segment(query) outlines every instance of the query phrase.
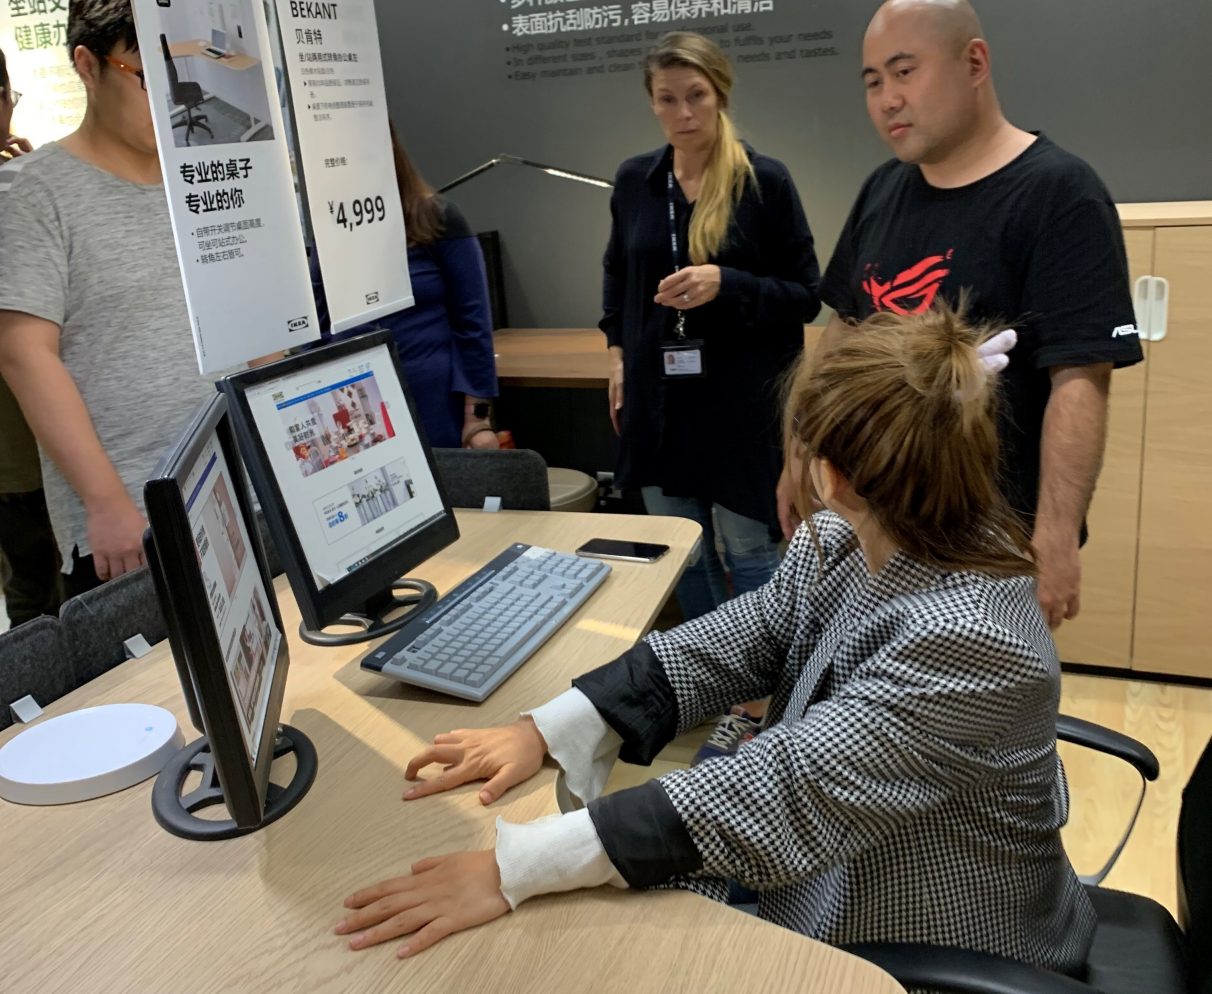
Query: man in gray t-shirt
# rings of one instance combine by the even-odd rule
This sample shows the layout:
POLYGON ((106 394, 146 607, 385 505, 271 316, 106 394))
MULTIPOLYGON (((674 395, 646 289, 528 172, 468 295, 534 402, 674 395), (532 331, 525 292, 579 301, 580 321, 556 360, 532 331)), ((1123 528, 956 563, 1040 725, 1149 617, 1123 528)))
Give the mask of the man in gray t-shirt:
POLYGON ((71 594, 133 569, 142 562, 143 486, 163 449, 211 387, 198 373, 146 92, 142 89, 141 62, 129 9, 115 17, 120 0, 86 0, 72 4, 67 31, 75 64, 89 97, 82 127, 65 139, 0 168, 0 209, 7 233, 0 241, 0 373, 11 387, 40 445, 47 502, 71 594))

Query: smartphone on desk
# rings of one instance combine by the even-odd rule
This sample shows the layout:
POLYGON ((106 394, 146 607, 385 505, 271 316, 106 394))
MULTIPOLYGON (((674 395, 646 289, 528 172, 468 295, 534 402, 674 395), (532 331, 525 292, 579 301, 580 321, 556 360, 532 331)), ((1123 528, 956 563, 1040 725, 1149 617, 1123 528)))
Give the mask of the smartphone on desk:
POLYGON ((595 538, 588 541, 576 550, 577 555, 584 557, 651 563, 656 561, 670 549, 669 545, 602 538, 595 538))

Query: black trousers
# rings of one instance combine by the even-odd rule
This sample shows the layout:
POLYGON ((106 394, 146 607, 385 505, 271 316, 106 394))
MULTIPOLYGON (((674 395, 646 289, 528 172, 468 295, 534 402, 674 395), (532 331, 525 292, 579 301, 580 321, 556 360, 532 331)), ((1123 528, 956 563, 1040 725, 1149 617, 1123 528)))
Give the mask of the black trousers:
POLYGON ((32 492, 0 494, 0 551, 3 561, 1 570, 6 611, 13 627, 44 614, 56 615, 64 595, 59 568, 60 562, 43 492, 41 489, 32 492))

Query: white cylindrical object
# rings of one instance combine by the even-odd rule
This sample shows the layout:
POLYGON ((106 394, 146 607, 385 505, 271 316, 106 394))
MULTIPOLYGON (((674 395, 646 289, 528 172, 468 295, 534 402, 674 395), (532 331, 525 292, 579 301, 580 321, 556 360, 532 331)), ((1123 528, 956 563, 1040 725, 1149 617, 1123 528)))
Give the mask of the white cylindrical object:
POLYGON ((95 798, 127 788, 157 774, 172 756, 184 746, 184 738, 173 715, 163 708, 143 704, 125 703, 88 708, 35 723, 0 748, 0 797, 13 802, 34 805, 62 804, 95 798))

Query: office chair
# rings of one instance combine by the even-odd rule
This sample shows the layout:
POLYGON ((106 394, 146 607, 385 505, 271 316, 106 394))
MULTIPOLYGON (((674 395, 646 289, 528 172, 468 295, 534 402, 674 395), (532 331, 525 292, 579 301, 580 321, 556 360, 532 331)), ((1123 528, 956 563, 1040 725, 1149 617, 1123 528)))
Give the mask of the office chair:
POLYGON ((9 705, 28 695, 32 695, 40 707, 44 707, 76 688, 77 680, 65 648, 59 619, 43 615, 0 635, 0 731, 13 723, 9 705))
MULTIPOLYGON (((922 987, 947 994, 1212 994, 1212 745, 1209 741, 1184 791, 1178 826, 1178 896, 1182 929, 1165 908, 1148 898, 1085 884, 1099 921, 1083 977, 1070 978, 992 954, 913 943, 863 943, 846 947, 848 951, 874 962, 907 988, 922 987)), ((1158 763, 1151 751, 1139 742, 1096 725, 1061 716, 1057 738, 1118 757, 1132 764, 1146 781, 1157 779, 1158 763)))
POLYGON ((485 450, 434 448, 433 452, 436 468, 452 507, 481 508, 486 496, 501 497, 503 510, 550 510, 550 494, 546 464, 541 455, 531 450, 485 450))
POLYGON ((141 633, 150 645, 167 637, 167 628, 150 573, 145 566, 67 600, 59 611, 67 654, 80 685, 87 682, 126 660, 125 640, 141 633))
POLYGON ((174 104, 184 106, 186 115, 185 119, 174 124, 173 128, 186 127, 186 146, 191 145, 190 139, 195 129, 201 129, 213 138, 213 132, 206 123, 208 117, 204 114, 195 114, 194 110, 202 104, 205 98, 201 86, 197 83, 189 81, 183 82, 179 80, 174 60, 171 55, 166 35, 162 33, 160 39, 169 79, 171 98, 174 104))

